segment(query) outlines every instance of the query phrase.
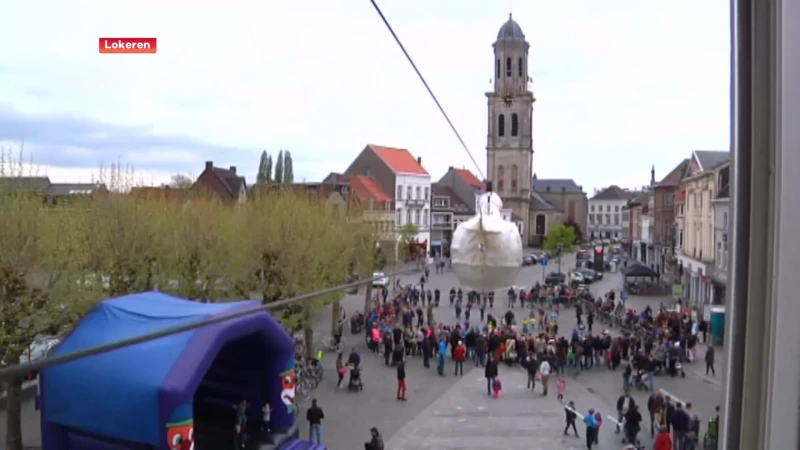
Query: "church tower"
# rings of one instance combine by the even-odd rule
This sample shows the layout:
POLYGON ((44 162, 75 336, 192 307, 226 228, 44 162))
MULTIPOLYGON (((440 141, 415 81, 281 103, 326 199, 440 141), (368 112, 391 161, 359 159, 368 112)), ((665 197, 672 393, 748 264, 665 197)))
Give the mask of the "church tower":
POLYGON ((500 29, 494 47, 494 90, 485 94, 488 100, 488 124, 487 165, 488 177, 493 183, 493 188, 502 199, 505 207, 511 209, 523 222, 523 240, 525 244, 529 233, 530 198, 532 191, 532 117, 534 98, 533 94, 528 88, 528 55, 529 45, 520 27, 509 14, 509 19, 500 29))

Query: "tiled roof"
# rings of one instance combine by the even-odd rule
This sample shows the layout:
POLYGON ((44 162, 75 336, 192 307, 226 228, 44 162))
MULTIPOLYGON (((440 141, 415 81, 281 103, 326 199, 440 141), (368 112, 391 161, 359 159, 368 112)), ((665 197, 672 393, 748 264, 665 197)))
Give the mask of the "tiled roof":
POLYGON ((531 192, 529 204, 531 209, 537 211, 546 211, 555 209, 550 203, 543 199, 540 195, 535 192, 531 192))
POLYGON ((357 176, 351 176, 347 177, 350 183, 353 193, 361 200, 389 201, 393 198, 385 193, 383 189, 378 185, 374 178, 367 176, 359 175, 357 176))
POLYGON ((0 177, 0 189, 2 189, 14 192, 35 192, 41 194, 47 194, 48 190, 50 189, 51 183, 48 177, 24 177, 10 176, 8 177, 0 177))
POLYGON ((689 159, 684 159, 663 178, 660 182, 656 184, 656 187, 663 186, 665 187, 670 186, 677 186, 680 182, 683 177, 687 167, 689 164, 689 159))
POLYGON ((213 167, 212 170, 220 179, 224 183, 230 194, 234 198, 238 198, 242 186, 245 185, 245 178, 239 176, 234 172, 228 169, 213 167))
POLYGON ((464 169, 454 169, 456 174, 466 183, 473 187, 478 189, 485 190, 486 188, 485 184, 474 174, 468 170, 464 169))
POLYGON ((730 160, 730 151, 704 151, 698 150, 693 152, 693 155, 698 163, 701 171, 706 171, 715 169, 718 166, 730 160))
POLYGON ((403 149, 380 146, 371 144, 367 146, 380 157, 384 162, 393 172, 398 173, 425 175, 430 175, 407 149, 403 149))
POLYGON ((460 198, 452 187, 436 183, 432 185, 432 192, 434 196, 439 196, 448 197, 450 202, 450 208, 453 209, 456 215, 475 215, 474 205, 467 204, 460 198))
POLYGON ((633 193, 626 191, 615 185, 612 185, 602 190, 592 197, 590 200, 629 200, 633 198, 633 193))
POLYGON ((534 175, 532 182, 535 191, 540 192, 555 192, 578 193, 582 192, 581 186, 577 185, 573 179, 539 179, 534 175))
POLYGON ((645 191, 638 194, 628 202, 628 207, 637 206, 647 203, 649 200, 651 195, 651 191, 645 191))
POLYGON ((130 189, 130 196, 142 199, 156 200, 179 201, 183 201, 188 200, 192 191, 189 189, 182 189, 166 187, 148 187, 134 187, 130 189))

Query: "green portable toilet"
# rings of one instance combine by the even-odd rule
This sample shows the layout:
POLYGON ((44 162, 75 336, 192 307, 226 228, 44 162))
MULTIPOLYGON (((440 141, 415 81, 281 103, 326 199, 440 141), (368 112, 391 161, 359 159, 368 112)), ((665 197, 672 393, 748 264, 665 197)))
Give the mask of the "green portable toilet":
POLYGON ((715 346, 723 346, 725 323, 725 308, 712 308, 710 314, 710 325, 711 343, 715 346))

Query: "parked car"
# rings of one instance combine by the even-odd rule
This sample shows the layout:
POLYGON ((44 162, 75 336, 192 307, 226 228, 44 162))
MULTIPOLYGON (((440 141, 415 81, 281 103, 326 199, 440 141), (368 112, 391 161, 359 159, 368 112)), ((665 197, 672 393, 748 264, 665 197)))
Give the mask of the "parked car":
POLYGON ((536 264, 536 259, 529 255, 527 256, 523 257, 522 265, 525 266, 531 266, 536 264))
POLYGON ((562 273, 552 272, 545 277, 545 284, 550 285, 555 285, 562 284, 566 282, 566 275, 562 273))
POLYGON ((388 284, 389 280, 388 279, 383 272, 377 272, 373 273, 373 279, 372 286, 375 287, 384 287, 388 284))
POLYGON ((577 260, 591 259, 591 254, 589 250, 587 249, 582 249, 577 252, 576 257, 577 260))
POLYGON ((597 280, 602 279, 602 273, 588 268, 582 268, 575 271, 579 273, 583 276, 586 283, 591 283, 597 280))
POLYGON ((568 274, 569 282, 570 286, 576 286, 586 284, 588 284, 588 282, 580 271, 572 271, 568 274))

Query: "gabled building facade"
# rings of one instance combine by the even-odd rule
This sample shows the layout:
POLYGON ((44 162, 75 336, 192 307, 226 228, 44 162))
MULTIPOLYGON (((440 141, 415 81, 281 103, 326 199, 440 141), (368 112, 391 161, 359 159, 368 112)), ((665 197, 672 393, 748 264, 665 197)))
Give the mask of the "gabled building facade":
MULTIPOLYGON (((689 159, 684 159, 675 167, 660 181, 653 186, 654 207, 653 214, 654 229, 653 237, 656 261, 655 270, 667 279, 671 279, 677 262, 676 244, 675 207, 675 200, 680 184, 688 169, 689 159)), ((652 168, 652 179, 655 180, 655 168, 652 168)))
POLYGON ((632 192, 624 190, 616 185, 613 185, 600 190, 596 190, 594 196, 588 200, 588 206, 589 208, 587 225, 588 236, 590 240, 599 239, 621 239, 625 233, 624 230, 625 223, 624 216, 626 206, 633 196, 632 192))
POLYGON ((431 250, 434 257, 439 256, 449 257, 449 249, 453 233, 458 225, 462 222, 471 218, 475 215, 475 211, 468 204, 464 203, 452 187, 436 183, 432 187, 433 194, 431 220, 431 250))
POLYGON ((713 305, 720 305, 725 303, 729 270, 729 263, 730 213, 729 197, 730 191, 730 163, 725 163, 717 170, 717 184, 718 190, 716 196, 712 201, 712 207, 714 212, 715 244, 715 264, 707 269, 707 275, 711 283, 711 297, 709 302, 713 305))
POLYGON ((418 231, 416 239, 420 246, 424 246, 427 254, 430 250, 431 177, 423 167, 421 158, 416 158, 406 149, 381 146, 369 144, 365 147, 345 171, 343 175, 352 176, 367 176, 373 178, 378 186, 392 198, 395 211, 395 226, 398 230, 410 224, 415 226, 418 231))
POLYGON ((200 191, 208 195, 217 195, 223 202, 230 203, 243 203, 247 201, 248 197, 248 191, 245 177, 238 175, 236 166, 231 166, 226 169, 214 166, 213 161, 207 161, 203 171, 197 178, 192 187, 194 189, 200 191))
POLYGON ((547 232, 552 226, 570 222, 577 224, 583 234, 588 236, 587 232, 588 210, 588 198, 581 186, 571 179, 541 179, 534 175, 532 181, 534 191, 529 202, 534 218, 534 230, 532 237, 537 240, 546 236, 547 232))
POLYGON ((684 243, 683 250, 676 256, 681 267, 683 294, 689 303, 700 305, 710 303, 712 290, 707 268, 714 266, 715 250, 715 220, 712 202, 716 197, 718 190, 718 169, 730 161, 730 151, 694 151, 689 163, 688 172, 681 182, 682 188, 686 193, 683 224, 684 243))

